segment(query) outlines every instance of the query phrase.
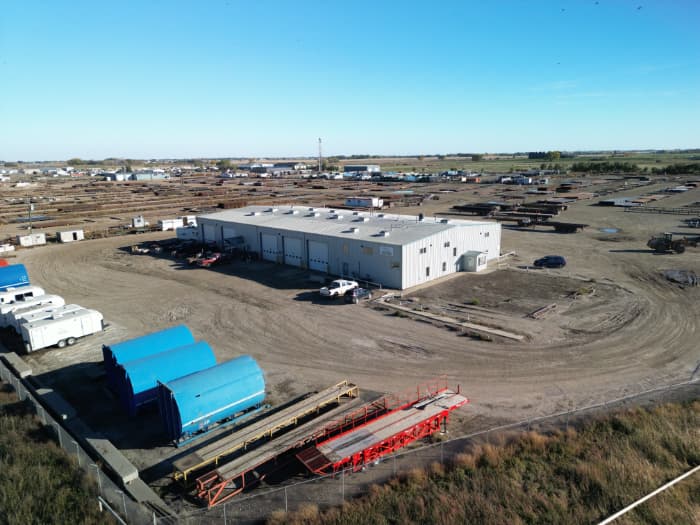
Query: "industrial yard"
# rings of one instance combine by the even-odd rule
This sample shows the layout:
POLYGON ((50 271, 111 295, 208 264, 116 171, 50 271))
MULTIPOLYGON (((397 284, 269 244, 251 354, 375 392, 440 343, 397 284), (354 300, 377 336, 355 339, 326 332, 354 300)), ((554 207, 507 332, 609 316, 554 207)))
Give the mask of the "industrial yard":
MULTIPOLYGON (((188 325, 196 339, 206 339, 220 363, 246 354, 252 356, 265 372, 267 402, 274 408, 347 379, 358 386, 363 401, 411 388, 442 375, 448 385, 460 387, 471 403, 450 415, 449 430, 452 436, 485 426, 488 422, 503 422, 593 403, 698 376, 697 326, 699 288, 672 283, 663 276, 663 270, 700 271, 697 248, 678 254, 656 254, 644 245, 651 235, 666 231, 689 236, 695 232, 675 213, 630 213, 622 207, 597 205, 599 198, 663 195, 662 200, 648 205, 681 210, 700 201, 700 188, 669 194, 662 191, 690 179, 656 180, 634 185, 620 177, 600 178, 587 183, 556 220, 586 226, 574 234, 502 222, 500 256, 480 272, 457 272, 406 290, 375 289, 375 300, 358 305, 318 298, 319 283, 307 269, 260 260, 232 258, 210 268, 191 266, 165 249, 139 255, 131 246, 152 247, 175 238, 173 230, 133 234, 108 228, 110 222, 122 222, 142 211, 151 222, 194 211, 183 196, 178 202, 158 198, 188 186, 165 182, 166 192, 149 188, 148 197, 122 207, 117 221, 111 208, 89 213, 93 234, 82 224, 91 240, 15 250, 11 262, 25 264, 35 285, 102 313, 106 330, 65 348, 52 348, 22 356, 38 381, 62 394, 89 428, 107 437, 138 470, 142 479, 165 494, 172 507, 181 511, 184 503, 167 490, 184 458, 200 449, 201 442, 175 449, 165 434, 156 408, 147 409, 131 419, 105 384, 101 347, 179 324, 188 325), (568 265, 559 269, 535 269, 532 261, 550 253, 565 255, 568 265)), ((407 192, 394 202, 391 213, 443 218, 494 221, 491 217, 470 217, 452 206, 493 200, 533 199, 523 189, 501 184, 460 184, 452 182, 420 184, 329 181, 313 192, 299 193, 298 185, 277 180, 264 182, 267 193, 253 202, 277 206, 342 205, 347 196, 372 193, 390 198, 396 187, 407 192)), ((85 198, 85 191, 102 183, 79 183, 73 189, 76 203, 85 198)), ((205 494, 222 482, 212 478, 199 481, 205 494)), ((57 209, 54 227, 77 224, 77 216, 60 220, 57 209)), ((251 203, 240 194, 249 186, 232 189, 229 198, 251 203)), ((3 338, 10 350, 23 351, 14 337, 3 338)), ((197 210, 216 211, 216 202, 197 203, 197 210)), ((4 235, 16 235, 17 225, 2 225, 4 235)), ((142 187, 129 183, 120 192, 142 187)), ((203 178, 196 183, 203 188, 210 184, 203 178)))

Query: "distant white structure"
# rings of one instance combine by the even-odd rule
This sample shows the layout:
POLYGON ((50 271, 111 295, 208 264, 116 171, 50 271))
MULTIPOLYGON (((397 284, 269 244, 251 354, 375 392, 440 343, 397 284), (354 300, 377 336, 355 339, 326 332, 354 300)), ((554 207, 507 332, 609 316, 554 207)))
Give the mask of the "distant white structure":
POLYGON ((84 240, 84 232, 81 228, 76 230, 72 230, 57 232, 56 236, 59 242, 64 243, 72 242, 77 241, 84 240))
POLYGON ((377 208, 381 208, 383 205, 383 199, 376 197, 351 197, 346 199, 345 205, 351 207, 377 208))
POLYGON ((131 221, 131 227, 134 228, 142 228, 148 226, 148 223, 142 215, 138 215, 140 216, 133 217, 131 221))
POLYGON ((17 242, 23 247, 29 247, 42 245, 46 245, 46 238, 45 233, 34 233, 26 235, 17 235, 17 242))

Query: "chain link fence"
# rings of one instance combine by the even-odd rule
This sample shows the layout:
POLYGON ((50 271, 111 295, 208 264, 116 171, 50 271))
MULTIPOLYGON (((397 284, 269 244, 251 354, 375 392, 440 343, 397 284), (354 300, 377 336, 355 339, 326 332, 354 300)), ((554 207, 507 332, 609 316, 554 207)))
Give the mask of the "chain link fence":
POLYGON ((94 501, 94 505, 99 506, 103 511, 112 513, 118 521, 134 524, 151 524, 155 522, 155 517, 151 511, 135 501, 104 472, 99 461, 95 459, 84 449, 79 440, 70 433, 37 399, 34 389, 19 378, 0 360, 0 379, 12 387, 21 401, 27 401, 32 405, 38 419, 53 430, 59 446, 75 459, 77 463, 97 485, 99 497, 94 501))
POLYGON ((316 477, 247 496, 242 495, 211 509, 203 509, 179 516, 178 523, 190 525, 226 524, 254 524, 262 522, 273 514, 309 508, 312 512, 338 506, 367 492, 371 486, 385 483, 398 476, 423 475, 420 469, 442 468, 442 463, 450 461, 473 445, 492 442, 500 443, 506 433, 517 433, 529 430, 544 432, 565 428, 579 419, 593 415, 603 415, 611 409, 655 403, 660 399, 669 401, 686 398, 688 394, 697 396, 700 391, 700 381, 694 380, 661 387, 595 404, 547 415, 538 415, 519 421, 476 431, 467 435, 438 437, 436 442, 426 445, 413 446, 382 458, 377 462, 365 466, 360 472, 354 472, 350 469, 331 475, 316 477))
POLYGON ((97 503, 106 512, 111 512, 120 523, 168 525, 175 523, 186 525, 243 524, 260 523, 272 514, 299 510, 305 508, 322 510, 340 505, 368 491, 372 485, 385 483, 398 476, 422 475, 418 469, 439 468, 475 444, 501 440, 504 433, 531 430, 543 432, 564 428, 577 419, 605 413, 614 408, 670 400, 680 399, 700 393, 700 381, 696 379, 652 389, 600 403, 547 415, 538 415, 515 422, 479 430, 467 435, 454 436, 444 435, 438 437, 436 442, 425 445, 416 445, 387 456, 355 473, 350 469, 331 475, 314 477, 267 490, 260 490, 250 496, 242 495, 211 509, 204 508, 172 518, 159 518, 151 510, 136 502, 103 471, 100 464, 87 453, 78 440, 63 427, 37 400, 32 391, 0 361, 0 378, 14 388, 19 398, 31 402, 41 423, 53 428, 59 445, 76 459, 77 464, 97 483, 99 494, 97 503))

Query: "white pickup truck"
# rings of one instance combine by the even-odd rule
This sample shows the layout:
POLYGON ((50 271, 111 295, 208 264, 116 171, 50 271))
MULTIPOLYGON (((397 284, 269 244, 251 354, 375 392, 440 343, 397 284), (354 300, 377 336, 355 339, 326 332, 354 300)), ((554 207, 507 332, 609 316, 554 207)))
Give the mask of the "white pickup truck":
POLYGON ((329 286, 321 288, 319 292, 321 296, 328 297, 338 297, 343 296, 349 291, 359 287, 358 282, 346 280, 338 279, 331 282, 329 286))

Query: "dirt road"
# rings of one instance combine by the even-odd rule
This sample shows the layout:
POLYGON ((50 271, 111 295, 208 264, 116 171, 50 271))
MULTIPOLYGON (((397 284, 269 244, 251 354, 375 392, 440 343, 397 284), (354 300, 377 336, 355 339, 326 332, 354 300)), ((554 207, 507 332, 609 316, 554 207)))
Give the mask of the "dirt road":
MULTIPOLYGON (((507 419, 576 406, 690 377, 700 364, 698 288, 684 290, 666 281, 659 272, 667 267, 700 271, 700 248, 679 255, 654 255, 644 247, 649 234, 664 230, 678 231, 679 217, 625 213, 620 209, 596 207, 589 201, 575 204, 561 219, 590 224, 583 233, 571 235, 504 229, 502 252, 515 251, 517 256, 508 260, 508 267, 481 275, 461 274, 449 280, 453 300, 473 298, 476 289, 483 304, 512 317, 513 324, 529 334, 526 343, 476 341, 437 326, 395 316, 370 307, 321 302, 311 291, 316 288, 300 270, 264 263, 238 263, 209 270, 183 267, 171 259, 132 255, 121 249, 129 245, 134 238, 112 238, 17 252, 17 262, 25 262, 34 282, 74 303, 101 310, 112 329, 104 336, 114 342, 183 322, 213 346, 220 361, 245 353, 255 357, 266 372, 273 402, 347 378, 366 389, 382 392, 406 390, 439 374, 447 374, 453 383, 460 383, 473 402, 463 417, 479 415, 507 419), (564 254, 569 262, 565 269, 540 272, 523 270, 535 257, 550 253, 564 254), (563 304, 553 315, 523 326, 524 311, 553 301, 563 304), (565 297, 578 286, 596 287, 596 297, 573 302, 565 297), (604 235, 598 229, 613 227, 621 231, 604 235), (521 311, 511 305, 520 301, 521 311)), ((100 361, 99 345, 85 340, 80 355, 49 351, 28 356, 39 371, 68 366, 73 359, 100 361)), ((695 190, 663 202, 668 206, 699 200, 695 190)), ((439 296, 440 284, 414 293, 427 298, 439 296)), ((164 238, 172 234, 158 233, 137 240, 164 238)))

